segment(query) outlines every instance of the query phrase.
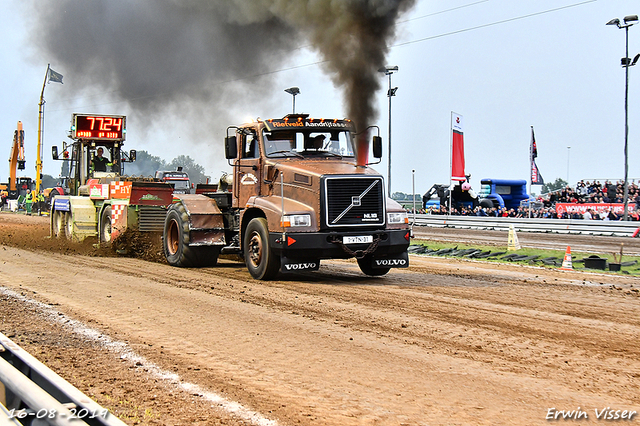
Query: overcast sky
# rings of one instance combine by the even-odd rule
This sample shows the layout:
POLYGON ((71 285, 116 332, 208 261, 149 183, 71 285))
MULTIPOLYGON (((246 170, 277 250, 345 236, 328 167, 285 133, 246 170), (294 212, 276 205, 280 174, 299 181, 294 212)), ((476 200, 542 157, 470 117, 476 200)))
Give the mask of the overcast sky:
MULTIPOLYGON (((464 117, 465 163, 474 189, 479 189, 481 178, 529 179, 529 149, 532 125, 538 146, 537 166, 546 182, 569 178, 572 185, 579 179, 624 179, 624 104, 625 72, 619 63, 625 52, 625 31, 605 24, 611 19, 640 13, 638 0, 518 0, 418 0, 413 8, 400 17, 386 62, 400 68, 392 77, 392 87, 399 87, 392 101, 392 191, 412 192, 412 170, 415 170, 416 193, 425 193, 433 183, 448 183, 450 168, 450 118, 452 110, 464 117)), ((221 80, 210 84, 223 86, 238 85, 235 96, 221 95, 191 108, 189 96, 170 106, 163 96, 167 87, 158 86, 142 118, 133 110, 135 102, 120 90, 119 97, 110 94, 103 76, 95 84, 96 90, 90 91, 92 75, 75 75, 63 60, 38 47, 39 25, 31 1, 2 0, 3 12, 0 16, 0 56, 2 60, 0 131, 0 182, 7 182, 10 148, 17 121, 22 121, 25 129, 27 169, 18 175, 35 177, 38 102, 48 64, 64 76, 64 84, 49 83, 45 89, 46 110, 43 150, 44 173, 58 177, 61 163, 51 160, 51 146, 66 140, 72 113, 124 114, 129 117, 125 149, 145 150, 168 161, 181 154, 192 156, 214 180, 229 168, 221 150, 227 126, 239 124, 251 118, 282 117, 292 110, 292 98, 283 89, 297 85, 302 93, 296 97, 296 111, 308 113, 315 117, 345 117, 343 88, 335 85, 327 66, 304 39, 299 42, 301 48, 276 56, 251 74, 269 76, 237 81, 221 80), (204 122, 202 116, 220 116, 213 126, 204 122), (74 82, 83 80, 83 90, 76 92, 74 82), (189 128, 207 127, 196 133, 189 128)), ((629 69, 629 179, 640 179, 640 64, 629 69)), ((375 168, 387 178, 388 105, 386 77, 380 73, 381 87, 377 94, 378 123, 384 140, 384 160, 375 168)), ((640 24, 629 28, 629 57, 640 53, 640 24)), ((231 62, 242 65, 244 52, 239 49, 212 57, 212 62, 231 62)), ((109 32, 96 37, 94 43, 108 43, 109 32)), ((163 55, 174 55, 169 47, 163 55)))

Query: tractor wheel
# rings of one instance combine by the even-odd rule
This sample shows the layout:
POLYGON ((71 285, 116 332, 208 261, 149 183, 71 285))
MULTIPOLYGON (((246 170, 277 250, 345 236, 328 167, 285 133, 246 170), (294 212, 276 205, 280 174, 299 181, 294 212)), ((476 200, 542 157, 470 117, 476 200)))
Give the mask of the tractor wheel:
POLYGON ((372 268, 372 259, 371 255, 367 255, 362 258, 357 260, 358 264, 360 268, 363 273, 369 276, 381 276, 387 274, 390 270, 390 268, 372 268))
POLYGON ((57 210, 53 212, 52 221, 52 227, 53 237, 60 238, 64 233, 65 224, 64 217, 64 212, 58 211, 57 210))
POLYGON ((101 215, 100 226, 99 239, 101 243, 111 243, 112 216, 111 213, 111 206, 107 206, 103 211, 101 215))
POLYGON ((269 280, 275 277, 279 270, 280 266, 280 257, 274 254, 269 245, 269 236, 267 223, 266 219, 258 217, 251 220, 246 228, 243 241, 243 247, 245 262, 248 269, 253 278, 260 280, 269 280))
POLYGON ((72 213, 70 212, 64 212, 64 234, 67 240, 72 240, 73 238, 73 228, 72 213))
POLYGON ((163 237, 163 250, 168 263, 173 266, 184 267, 215 266, 217 262, 220 251, 219 247, 209 246, 189 246, 189 218, 185 208, 181 203, 171 205, 167 213, 165 221, 163 237))

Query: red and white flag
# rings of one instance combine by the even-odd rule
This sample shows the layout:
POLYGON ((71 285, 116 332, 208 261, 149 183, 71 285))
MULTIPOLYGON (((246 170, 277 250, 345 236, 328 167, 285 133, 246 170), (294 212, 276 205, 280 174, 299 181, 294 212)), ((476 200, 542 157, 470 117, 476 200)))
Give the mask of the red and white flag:
POLYGON ((465 172, 464 141, 463 138, 463 117, 457 113, 451 112, 452 149, 451 160, 451 181, 466 181, 465 172))

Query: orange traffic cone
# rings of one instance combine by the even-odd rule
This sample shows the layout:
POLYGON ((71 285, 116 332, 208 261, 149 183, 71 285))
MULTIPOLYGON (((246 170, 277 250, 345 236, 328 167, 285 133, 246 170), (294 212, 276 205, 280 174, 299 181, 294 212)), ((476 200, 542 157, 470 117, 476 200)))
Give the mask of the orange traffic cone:
POLYGON ((569 245, 566 250, 562 265, 559 269, 562 270, 569 271, 573 270, 572 265, 571 250, 569 245))

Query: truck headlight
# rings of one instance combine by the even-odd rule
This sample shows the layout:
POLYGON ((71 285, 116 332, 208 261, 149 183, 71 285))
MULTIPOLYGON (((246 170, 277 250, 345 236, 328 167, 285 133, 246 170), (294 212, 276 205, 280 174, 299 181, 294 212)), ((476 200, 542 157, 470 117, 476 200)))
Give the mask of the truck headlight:
POLYGON ((388 224, 407 224, 409 223, 408 218, 408 216, 406 212, 390 212, 388 213, 387 214, 387 220, 388 224))
POLYGON ((311 216, 308 214, 301 214, 299 215, 287 215, 283 216, 281 226, 284 227, 311 227, 311 216))

